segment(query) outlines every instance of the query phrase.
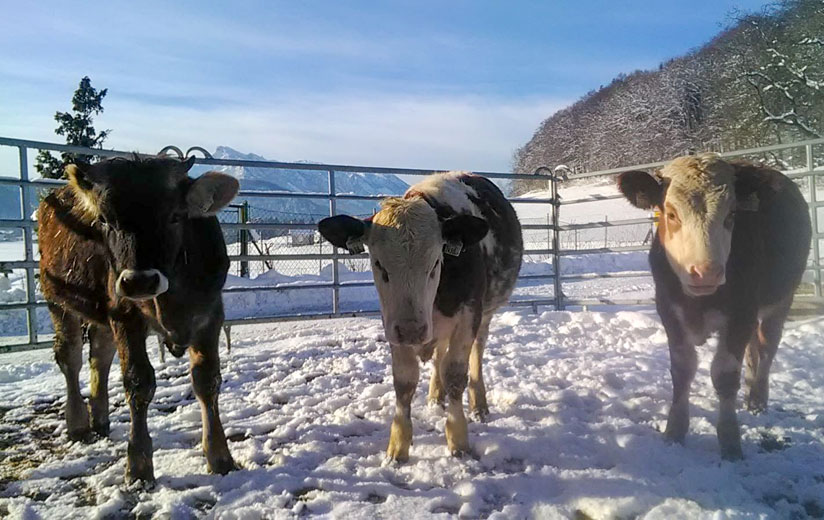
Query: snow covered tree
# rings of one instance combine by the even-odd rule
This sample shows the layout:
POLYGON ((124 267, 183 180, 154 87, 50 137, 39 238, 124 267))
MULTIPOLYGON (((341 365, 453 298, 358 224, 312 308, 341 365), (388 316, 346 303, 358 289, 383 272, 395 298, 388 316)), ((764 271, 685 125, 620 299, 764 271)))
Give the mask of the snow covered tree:
MULTIPOLYGON (((98 90, 92 87, 90 78, 86 76, 81 79, 78 89, 74 92, 71 112, 56 112, 55 116, 58 126, 54 132, 58 135, 65 136, 67 144, 91 148, 100 148, 112 130, 96 131, 93 125, 93 117, 103 112, 102 100, 107 95, 107 89, 98 90)), ((35 167, 43 178, 59 178, 63 176, 63 169, 67 164, 77 161, 90 162, 95 156, 62 153, 60 161, 48 150, 41 150, 37 155, 35 167)))
POLYGON ((757 94, 759 107, 765 120, 776 125, 780 133, 792 139, 803 138, 818 138, 823 135, 824 109, 824 3, 820 0, 790 0, 782 3, 783 9, 775 16, 750 16, 743 21, 752 29, 756 44, 761 48, 760 60, 747 64, 742 74, 757 94))

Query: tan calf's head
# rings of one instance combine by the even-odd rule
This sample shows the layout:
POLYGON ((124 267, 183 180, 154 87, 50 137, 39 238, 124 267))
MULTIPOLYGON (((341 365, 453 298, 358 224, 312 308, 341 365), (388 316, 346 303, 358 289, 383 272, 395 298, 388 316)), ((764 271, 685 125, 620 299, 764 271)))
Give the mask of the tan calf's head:
POLYGON ((658 208, 660 212, 658 238, 664 248, 669 263, 679 279, 685 293, 691 296, 712 295, 726 280, 725 268, 730 253, 737 201, 747 199, 755 188, 747 182, 737 182, 738 167, 712 154, 678 157, 667 165, 655 176, 642 171, 623 172, 618 179, 619 190, 632 204, 642 209, 658 208))
POLYGON ((432 207, 422 198, 415 197, 407 199, 393 198, 384 200, 380 211, 369 220, 363 220, 344 215, 323 219, 318 225, 320 233, 335 246, 362 253, 364 244, 368 248, 387 341, 394 345, 419 345, 431 341, 433 332, 433 307, 440 280, 444 251, 456 253, 482 240, 488 230, 488 224, 482 219, 469 215, 458 215, 441 221, 432 207))

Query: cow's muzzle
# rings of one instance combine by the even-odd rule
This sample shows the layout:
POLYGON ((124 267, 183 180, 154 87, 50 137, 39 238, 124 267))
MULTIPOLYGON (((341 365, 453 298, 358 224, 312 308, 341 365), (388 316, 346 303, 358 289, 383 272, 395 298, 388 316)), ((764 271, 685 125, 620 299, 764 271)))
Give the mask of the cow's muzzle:
POLYGON ((404 321, 394 325, 390 339, 390 342, 402 345, 420 345, 426 343, 431 340, 431 333, 430 328, 426 323, 422 323, 415 321, 404 321))
POLYGON ((168 280, 161 272, 155 269, 143 270, 129 270, 122 271, 116 283, 115 291, 118 296, 132 300, 138 301, 151 299, 163 293, 167 290, 169 285, 168 280))

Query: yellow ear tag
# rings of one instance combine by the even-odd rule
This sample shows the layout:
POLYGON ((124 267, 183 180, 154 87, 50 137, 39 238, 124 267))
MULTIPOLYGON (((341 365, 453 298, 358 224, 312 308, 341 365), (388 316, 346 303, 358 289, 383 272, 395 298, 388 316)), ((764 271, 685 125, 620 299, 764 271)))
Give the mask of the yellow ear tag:
POLYGON ((346 247, 350 254, 359 254, 365 252, 365 246, 362 238, 350 238, 346 241, 346 247))
POLYGON ((444 244, 443 249, 444 254, 457 257, 461 254, 463 247, 462 241, 454 240, 453 241, 449 241, 444 244))

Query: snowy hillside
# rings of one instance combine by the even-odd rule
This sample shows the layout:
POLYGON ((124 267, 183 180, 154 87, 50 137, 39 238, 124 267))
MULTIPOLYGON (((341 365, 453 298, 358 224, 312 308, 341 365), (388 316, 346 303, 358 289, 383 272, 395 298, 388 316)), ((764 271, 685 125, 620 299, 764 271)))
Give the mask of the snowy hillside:
POLYGON ((156 488, 148 492, 123 486, 128 417, 118 369, 112 370, 112 432, 110 438, 89 444, 66 441, 61 411, 64 382, 48 351, 6 355, 0 368, 0 435, 4 459, 0 473, 0 515, 15 518, 114 518, 124 516, 167 518, 269 519, 313 515, 344 519, 492 518, 581 519, 821 518, 824 504, 824 319, 789 324, 774 367, 770 410, 759 417, 740 411, 745 461, 734 463, 720 461, 714 430, 717 402, 708 374, 712 348, 699 349, 701 364, 693 388, 691 429, 684 446, 667 444, 661 436, 671 395, 666 337, 656 317, 638 313, 508 313, 494 319, 484 365, 492 413, 488 423, 470 423, 471 456, 456 460, 449 455, 444 442, 445 412, 424 402, 430 367, 423 368, 412 410, 414 441, 409 464, 386 464, 384 456, 394 404, 389 351, 378 319, 355 319, 253 326, 236 329, 232 354, 221 347, 223 382, 220 405, 231 449, 242 470, 226 476, 207 475, 200 445, 200 410, 191 393, 186 359, 158 362, 154 347, 150 353, 157 370, 158 389, 148 417, 155 450, 156 488))

